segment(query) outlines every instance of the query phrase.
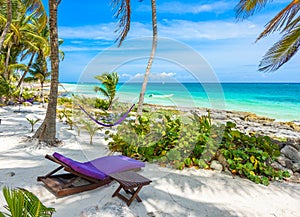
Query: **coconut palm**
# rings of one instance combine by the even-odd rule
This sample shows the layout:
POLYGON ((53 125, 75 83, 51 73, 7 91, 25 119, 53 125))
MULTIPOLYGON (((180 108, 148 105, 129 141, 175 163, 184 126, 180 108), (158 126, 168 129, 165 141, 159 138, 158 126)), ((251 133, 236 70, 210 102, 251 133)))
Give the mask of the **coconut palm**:
MULTIPOLYGON (((137 111, 137 117, 142 115, 142 110, 144 99, 144 97, 146 90, 151 69, 153 62, 156 50, 157 44, 158 33, 157 32, 157 25, 156 6, 156 0, 151 0, 152 14, 152 27, 153 33, 152 44, 152 48, 151 52, 146 69, 143 82, 142 87, 139 98, 138 106, 137 111)), ((138 118, 136 118, 136 122, 138 122, 138 118)))
MULTIPOLYGON (((46 40, 38 34, 45 28, 46 22, 46 13, 40 1, 36 0, 28 0, 22 1, 12 0, 13 9, 12 14, 13 22, 12 20, 10 27, 10 31, 6 35, 3 45, 2 53, 6 54, 5 66, 4 75, 9 79, 10 75, 9 64, 16 64, 19 57, 23 58, 30 52, 37 51, 41 47, 41 43, 46 43, 46 40)), ((5 11, 2 6, 0 9, 0 20, 5 20, 5 11)))
POLYGON ((56 113, 58 93, 58 87, 59 81, 58 83, 59 71, 59 48, 58 50, 59 45, 58 34, 57 18, 57 14, 58 6, 61 0, 49 0, 49 12, 50 16, 49 21, 50 33, 50 37, 51 45, 50 43, 51 52, 50 56, 51 64, 51 78, 50 91, 49 100, 46 113, 45 119, 36 132, 33 137, 39 139, 39 142, 45 142, 50 145, 57 143, 56 134, 56 113))
POLYGON ((105 73, 101 75, 95 76, 95 78, 101 82, 102 86, 101 87, 97 87, 97 86, 93 89, 97 92, 101 92, 104 96, 108 98, 108 109, 110 109, 115 98, 116 94, 116 87, 118 83, 119 77, 116 71, 111 73, 105 73))
MULTIPOLYGON (((58 92, 58 82, 59 68, 58 39, 57 16, 57 12, 58 6, 61 0, 49 0, 49 10, 50 18, 49 23, 50 27, 51 55, 50 57, 51 61, 51 81, 49 103, 47 108, 46 115, 44 121, 33 137, 38 138, 40 142, 43 141, 52 144, 58 140, 55 138, 56 132, 56 111, 58 92)), ((130 4, 130 0, 112 0, 112 5, 115 12, 115 17, 120 20, 116 31, 118 34, 117 41, 120 47, 125 39, 130 29, 131 9, 130 4)), ((156 15, 156 11, 152 14, 155 15, 155 21, 154 16, 152 17, 153 23, 153 29, 156 29, 156 15)), ((153 58, 150 57, 147 69, 146 71, 150 71, 152 64, 153 58)), ((152 8, 156 8, 155 0, 152 0, 152 8)), ((155 49, 152 49, 151 56, 154 56, 155 52, 155 49)), ((148 83, 148 79, 147 75, 144 83, 148 83)), ((143 99, 144 95, 142 93, 140 98, 143 99)), ((156 47, 156 42, 153 47, 157 48, 156 47)), ((144 104, 141 99, 141 105, 144 104)), ((155 37, 154 43, 157 39, 155 37)), ((146 84, 144 89, 145 91, 146 84)))
MULTIPOLYGON (((293 0, 272 19, 268 22, 263 32, 258 36, 257 41, 264 37, 265 37, 274 32, 278 31, 283 34, 282 38, 271 47, 265 54, 260 62, 259 67, 259 71, 274 71, 280 68, 284 64, 290 60, 297 52, 299 48, 300 44, 300 18, 299 14, 300 6, 300 0, 293 0)), ((251 0, 241 0, 236 7, 236 13, 237 17, 243 19, 248 17, 252 15, 257 11, 262 8, 266 6, 270 1, 266 0, 255 1, 251 0)))

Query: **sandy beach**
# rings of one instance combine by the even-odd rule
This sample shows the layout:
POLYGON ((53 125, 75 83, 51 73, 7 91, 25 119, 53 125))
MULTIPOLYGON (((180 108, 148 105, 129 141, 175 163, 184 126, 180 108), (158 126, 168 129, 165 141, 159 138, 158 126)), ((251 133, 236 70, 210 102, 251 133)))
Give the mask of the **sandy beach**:
MULTIPOLYGON (((32 135, 30 125, 26 119, 28 115, 34 115, 42 120, 46 110, 38 105, 21 107, 20 112, 18 107, 6 107, 0 108, 1 123, 0 128, 0 182, 1 190, 4 186, 25 188, 36 194, 46 206, 53 207, 57 210, 53 216, 58 217, 79 216, 83 217, 92 216, 138 216, 142 217, 153 216, 205 216, 209 217, 218 216, 249 216, 281 217, 300 216, 300 184, 281 181, 272 182, 269 186, 260 185, 244 179, 221 172, 191 168, 181 171, 161 167, 155 164, 146 163, 146 167, 138 173, 152 180, 151 184, 144 187, 140 193, 141 203, 134 201, 130 207, 116 197, 112 198, 112 195, 119 183, 113 182, 106 186, 93 190, 61 198, 57 198, 46 189, 43 184, 36 181, 37 176, 44 175, 55 168, 55 164, 45 159, 45 154, 51 154, 57 152, 79 161, 86 161, 111 153, 107 148, 107 143, 104 139, 103 132, 99 132, 94 139, 94 145, 89 145, 89 135, 83 131, 79 137, 75 130, 68 130, 69 126, 57 121, 57 136, 63 143, 57 147, 39 147, 36 141, 30 141, 26 138, 32 135)), ((3 206, 6 204, 1 191, 0 196, 0 211, 4 211, 3 206)), ((39 121, 34 128, 36 129, 43 121, 39 121)))

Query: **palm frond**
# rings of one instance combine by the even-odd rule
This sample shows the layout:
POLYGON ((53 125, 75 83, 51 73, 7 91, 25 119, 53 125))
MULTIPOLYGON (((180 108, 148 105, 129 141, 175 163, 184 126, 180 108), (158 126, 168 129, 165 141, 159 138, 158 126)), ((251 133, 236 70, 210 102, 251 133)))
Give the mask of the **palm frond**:
POLYGON ((250 16, 251 16, 258 11, 265 7, 265 5, 271 0, 240 0, 238 4, 237 4, 235 8, 236 16, 239 19, 244 19, 250 16))
POLYGON ((294 0, 282 10, 270 21, 269 21, 264 30, 259 36, 257 39, 258 40, 259 40, 264 37, 275 31, 279 31, 282 29, 283 29, 291 23, 299 11, 300 7, 300 1, 298 0, 294 0))
POLYGON ((274 71, 280 68, 281 66, 292 58, 298 50, 300 45, 300 24, 298 24, 298 25, 284 35, 281 40, 280 40, 271 47, 264 56, 259 65, 259 71, 274 71))
POLYGON ((119 42, 118 46, 121 46, 122 43, 125 39, 130 29, 131 13, 131 9, 130 0, 112 0, 112 5, 114 12, 114 17, 118 19, 119 19, 119 21, 117 27, 115 31, 118 35, 116 41, 117 42, 119 42))
POLYGON ((47 217, 52 216, 52 213, 56 210, 53 208, 49 208, 43 205, 40 201, 34 194, 30 192, 25 189, 17 188, 19 189, 10 189, 4 186, 3 190, 3 194, 7 204, 8 205, 4 207, 11 213, 7 215, 10 216, 36 216, 47 217))
POLYGON ((101 92, 105 97, 109 98, 109 94, 107 90, 101 87, 94 87, 94 91, 97 92, 101 92))

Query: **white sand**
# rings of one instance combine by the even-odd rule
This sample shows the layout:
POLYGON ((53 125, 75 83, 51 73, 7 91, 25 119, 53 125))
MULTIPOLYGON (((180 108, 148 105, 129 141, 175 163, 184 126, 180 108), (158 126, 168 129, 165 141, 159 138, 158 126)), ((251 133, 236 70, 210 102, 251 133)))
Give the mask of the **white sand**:
MULTIPOLYGON (((36 194, 45 205, 56 208, 55 216, 59 217, 88 216, 195 216, 270 216, 274 217, 285 216, 300 216, 300 185, 286 182, 273 182, 268 186, 259 185, 247 180, 217 172, 204 170, 187 169, 180 171, 163 168, 156 165, 147 163, 145 169, 139 173, 153 180, 152 184, 144 187, 140 193, 142 203, 133 202, 130 207, 117 198, 110 197, 119 184, 113 182, 107 186, 86 192, 61 198, 57 198, 53 195, 40 183, 35 180, 37 176, 44 175, 55 168, 55 164, 45 159, 44 154, 51 154, 56 151, 77 160, 85 161, 97 157, 109 154, 106 146, 107 142, 103 138, 103 134, 99 133, 94 139, 95 143, 92 147, 88 144, 89 138, 85 132, 78 138, 75 131, 68 130, 68 126, 58 122, 58 138, 63 140, 63 145, 59 147, 37 149, 35 142, 24 142, 25 136, 30 135, 30 125, 24 117, 31 113, 43 119, 45 110, 36 106, 21 107, 21 113, 13 112, 19 108, 0 108, 0 118, 2 122, 0 126, 0 183, 1 189, 5 186, 26 188, 36 194)), ((0 210, 4 211, 5 202, 1 191, 0 196, 0 210)))

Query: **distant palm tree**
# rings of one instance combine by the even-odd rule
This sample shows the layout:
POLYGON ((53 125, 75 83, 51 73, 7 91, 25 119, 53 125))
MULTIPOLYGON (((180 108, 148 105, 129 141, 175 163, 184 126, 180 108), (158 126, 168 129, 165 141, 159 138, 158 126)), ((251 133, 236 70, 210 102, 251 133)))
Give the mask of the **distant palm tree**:
POLYGON ((27 77, 23 80, 26 81, 39 81, 41 86, 40 91, 41 89, 41 92, 40 97, 44 100, 43 92, 44 86, 44 84, 47 79, 51 74, 50 70, 49 72, 48 70, 46 61, 43 57, 39 56, 36 60, 36 61, 31 67, 29 70, 29 73, 33 76, 31 77, 27 77))
MULTIPOLYGON (((274 71, 280 68, 284 64, 290 60, 297 52, 299 48, 300 44, 300 18, 299 14, 300 6, 300 0, 293 0, 283 9, 271 20, 267 24, 263 32, 258 36, 257 41, 266 36, 276 31, 280 31, 281 34, 283 34, 282 38, 271 47, 265 54, 260 62, 259 67, 259 71, 274 71)), ((242 19, 246 18, 250 16, 270 2, 269 0, 254 0, 240 0, 236 7, 236 13, 237 17, 242 19)))
POLYGON ((108 109, 110 109, 115 98, 116 94, 116 87, 118 83, 119 79, 118 73, 117 72, 113 72, 111 73, 105 73, 101 75, 95 76, 96 79, 100 81, 103 86, 104 87, 96 87, 93 89, 97 92, 101 92, 104 96, 108 98, 108 109))

